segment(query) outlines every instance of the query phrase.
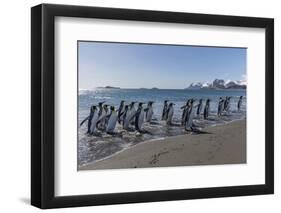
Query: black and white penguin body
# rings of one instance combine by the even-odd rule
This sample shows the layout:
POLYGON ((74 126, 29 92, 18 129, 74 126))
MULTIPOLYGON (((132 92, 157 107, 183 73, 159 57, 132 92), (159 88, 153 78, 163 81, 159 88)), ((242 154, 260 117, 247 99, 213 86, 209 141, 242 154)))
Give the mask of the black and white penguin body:
POLYGON ((174 112, 174 107, 172 106, 176 104, 172 103, 170 103, 168 107, 167 111, 166 115, 167 113, 167 120, 166 120, 168 125, 171 125, 172 124, 172 120, 174 112))
POLYGON ((137 109, 135 117, 135 127, 137 131, 141 131, 142 130, 142 126, 144 121, 144 110, 142 104, 144 103, 139 103, 138 109, 137 109))

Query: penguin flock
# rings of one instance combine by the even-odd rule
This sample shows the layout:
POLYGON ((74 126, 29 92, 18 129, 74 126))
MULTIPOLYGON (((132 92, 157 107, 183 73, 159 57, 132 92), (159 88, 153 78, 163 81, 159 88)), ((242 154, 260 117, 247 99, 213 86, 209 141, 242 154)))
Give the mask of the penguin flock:
MULTIPOLYGON (((142 127, 144 122, 151 123, 153 119, 154 112, 153 111, 153 101, 149 101, 148 103, 138 102, 132 102, 129 104, 125 104, 125 100, 121 100, 119 107, 116 110, 114 106, 110 106, 104 103, 106 102, 101 102, 96 105, 91 106, 89 115, 80 123, 81 127, 87 120, 87 134, 92 135, 99 131, 108 133, 109 134, 116 134, 115 129, 118 122, 124 130, 135 130, 141 133, 145 132, 142 127), (136 103, 138 103, 137 110, 135 107, 136 103), (146 104, 146 107, 143 105, 146 104)), ((202 113, 203 109, 203 118, 208 120, 210 108, 210 99, 206 99, 204 109, 203 108, 203 99, 199 99, 197 104, 195 106, 195 99, 192 98, 187 100, 186 104, 179 108, 182 110, 181 123, 180 125, 184 127, 186 131, 195 131, 193 121, 195 114, 199 117, 202 113)), ((173 125, 172 121, 174 113, 174 103, 170 101, 165 99, 161 116, 161 120, 165 121, 167 125, 173 125)), ((224 98, 220 97, 218 103, 217 116, 220 117, 224 114, 230 114, 230 105, 231 97, 228 96, 224 98)), ((237 105, 237 109, 240 113, 243 97, 243 96, 240 96, 237 105)))

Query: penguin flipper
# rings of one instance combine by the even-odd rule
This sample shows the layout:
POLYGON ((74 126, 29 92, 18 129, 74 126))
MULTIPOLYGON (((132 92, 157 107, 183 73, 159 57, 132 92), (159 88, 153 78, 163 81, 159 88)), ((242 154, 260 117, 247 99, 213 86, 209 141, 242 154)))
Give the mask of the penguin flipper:
POLYGON ((120 112, 120 114, 118 116, 119 118, 126 112, 124 111, 120 112))
POLYGON ((102 119, 99 119, 96 123, 96 124, 97 129, 100 123, 101 123, 102 119))
POLYGON ((80 124, 80 128, 82 126, 84 122, 88 120, 90 116, 87 116, 80 124))
POLYGON ((133 117, 130 118, 130 122, 134 119, 135 119, 137 113, 133 113, 135 114, 131 116, 133 117))
POLYGON ((109 119, 111 115, 112 114, 109 114, 105 116, 105 119, 109 119))

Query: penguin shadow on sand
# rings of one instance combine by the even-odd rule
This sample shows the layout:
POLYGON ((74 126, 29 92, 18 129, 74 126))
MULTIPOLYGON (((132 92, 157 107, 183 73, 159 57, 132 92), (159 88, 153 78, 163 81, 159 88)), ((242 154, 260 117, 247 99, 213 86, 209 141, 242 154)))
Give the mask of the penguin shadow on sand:
POLYGON ((112 136, 113 137, 118 137, 122 138, 123 136, 122 132, 108 132, 107 134, 112 136))
POLYGON ((193 127, 189 129, 185 129, 185 131, 189 134, 195 135, 206 134, 211 134, 213 133, 202 130, 203 127, 193 123, 192 126, 193 127))
POLYGON ((150 131, 145 129, 138 131, 142 134, 147 134, 152 135, 154 134, 150 131))
POLYGON ((218 121, 219 119, 215 117, 209 117, 204 119, 205 121, 214 122, 218 121))
POLYGON ((160 125, 160 123, 156 120, 152 120, 154 121, 150 121, 149 124, 152 125, 160 125))
POLYGON ((154 135, 153 134, 153 133, 145 129, 143 129, 136 131, 135 129, 136 134, 137 132, 136 136, 140 135, 138 136, 140 136, 144 134, 154 135))
POLYGON ((86 133, 88 137, 92 137, 93 136, 98 137, 102 137, 103 136, 102 132, 95 132, 93 133, 86 133))
POLYGON ((192 128, 194 129, 186 132, 191 132, 189 133, 193 135, 208 134, 213 134, 210 132, 200 130, 202 129, 192 128))
POLYGON ((179 123, 173 123, 175 122, 171 123, 167 126, 172 127, 181 127, 183 125, 179 123))
POLYGON ((129 133, 135 133, 133 132, 138 133, 136 132, 143 134, 147 133, 148 134, 153 134, 151 132, 145 129, 144 128, 140 130, 136 130, 136 129, 132 127, 128 127, 126 130, 122 130, 118 133, 124 133, 122 134, 129 133))
POLYGON ((122 138, 123 136, 122 132, 105 132, 107 133, 103 132, 96 132, 89 134, 88 132, 87 135, 88 137, 92 137, 95 136, 93 137, 105 138, 109 136, 114 137, 118 137, 122 138))

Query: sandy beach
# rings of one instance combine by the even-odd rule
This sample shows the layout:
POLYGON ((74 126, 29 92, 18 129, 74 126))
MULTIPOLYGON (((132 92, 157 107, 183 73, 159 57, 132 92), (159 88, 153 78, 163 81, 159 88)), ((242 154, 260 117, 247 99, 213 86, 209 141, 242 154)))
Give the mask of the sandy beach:
POLYGON ((161 167, 176 166, 204 165, 227 164, 231 164, 246 163, 246 120, 241 120, 222 125, 204 128, 204 134, 192 134, 169 137, 164 139, 152 141, 144 142, 123 151, 103 160, 88 164, 80 167, 79 170, 108 169, 133 168, 161 167))

